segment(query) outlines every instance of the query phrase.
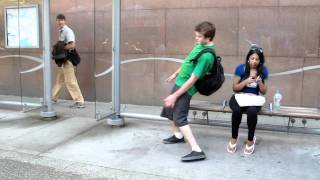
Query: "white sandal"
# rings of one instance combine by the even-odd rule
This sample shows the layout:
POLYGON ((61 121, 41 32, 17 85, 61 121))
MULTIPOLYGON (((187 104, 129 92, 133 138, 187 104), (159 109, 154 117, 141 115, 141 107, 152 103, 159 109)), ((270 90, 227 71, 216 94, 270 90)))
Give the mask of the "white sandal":
POLYGON ((256 139, 255 135, 253 139, 253 144, 250 146, 246 145, 248 144, 246 143, 244 151, 244 154, 249 155, 250 155, 254 152, 254 148, 256 140, 256 139))
POLYGON ((237 149, 236 147, 237 143, 237 140, 235 144, 232 144, 231 141, 232 140, 230 140, 227 147, 227 152, 231 153, 235 153, 237 149), (232 149, 234 150, 229 150, 232 149))

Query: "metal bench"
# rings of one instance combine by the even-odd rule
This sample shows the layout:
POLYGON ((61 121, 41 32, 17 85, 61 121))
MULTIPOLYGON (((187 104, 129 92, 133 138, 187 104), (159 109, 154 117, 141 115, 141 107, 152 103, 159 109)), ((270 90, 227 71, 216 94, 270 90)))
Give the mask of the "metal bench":
MULTIPOLYGON (((288 117, 287 132, 289 132, 290 127, 290 123, 295 123, 295 118, 301 118, 304 125, 307 123, 307 119, 309 119, 320 120, 320 110, 319 108, 315 108, 295 107, 281 106, 281 109, 278 111, 271 111, 267 108, 263 107, 259 113, 259 115, 273 116, 282 117, 288 117)), ((202 114, 205 118, 206 116, 207 124, 209 124, 209 112, 210 112, 232 113, 232 111, 228 105, 227 106, 227 101, 225 101, 220 105, 213 103, 212 103, 205 101, 191 101, 190 108, 190 110, 194 110, 194 115, 196 110, 197 111, 202 111, 202 114)))

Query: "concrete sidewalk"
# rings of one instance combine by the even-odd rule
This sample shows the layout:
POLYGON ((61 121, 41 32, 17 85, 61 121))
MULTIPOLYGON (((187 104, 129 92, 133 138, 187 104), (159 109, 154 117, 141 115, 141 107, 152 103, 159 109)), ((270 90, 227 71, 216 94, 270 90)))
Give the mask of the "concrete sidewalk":
MULTIPOLYGON (((127 119, 125 128, 110 127, 103 121, 97 123, 93 117, 94 111, 89 103, 85 110, 78 109, 73 110, 67 109, 67 102, 56 106, 60 119, 53 121, 40 120, 38 112, 21 113, 8 110, 0 110, 0 179, 131 179, 143 180, 158 179, 199 179, 203 180, 222 179, 288 179, 292 180, 311 179, 320 179, 320 135, 296 134, 266 131, 256 131, 258 139, 255 153, 249 157, 243 154, 244 141, 247 135, 247 129, 241 129, 238 150, 235 154, 230 154, 225 151, 231 132, 230 128, 216 127, 201 125, 192 125, 195 136, 207 155, 207 160, 193 163, 182 163, 179 158, 190 151, 188 144, 165 145, 161 143, 162 139, 171 135, 168 121, 157 121, 133 119, 127 119)), ((151 109, 145 111, 155 112, 151 109)))

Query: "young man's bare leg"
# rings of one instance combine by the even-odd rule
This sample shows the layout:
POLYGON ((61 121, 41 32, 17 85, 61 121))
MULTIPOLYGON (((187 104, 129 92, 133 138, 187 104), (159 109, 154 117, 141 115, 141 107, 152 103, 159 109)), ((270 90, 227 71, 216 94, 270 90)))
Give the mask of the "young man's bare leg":
POLYGON ((175 136, 179 139, 182 139, 184 136, 182 132, 180 130, 175 124, 172 120, 171 122, 171 126, 175 136))
POLYGON ((192 151, 188 154, 182 157, 181 160, 185 162, 193 161, 204 160, 206 157, 205 153, 203 152, 197 143, 194 137, 190 127, 189 125, 185 125, 185 126, 180 127, 181 132, 182 132, 189 143, 192 149, 192 151))
POLYGON ((197 143, 194 137, 191 129, 189 125, 184 125, 186 126, 183 126, 179 128, 189 144, 190 144, 192 151, 194 151, 201 152, 201 149, 197 143))
POLYGON ((164 139, 163 138, 163 143, 166 144, 184 143, 185 142, 184 137, 182 133, 179 128, 175 125, 173 121, 171 121, 171 127, 174 133, 174 135, 168 138, 164 139))

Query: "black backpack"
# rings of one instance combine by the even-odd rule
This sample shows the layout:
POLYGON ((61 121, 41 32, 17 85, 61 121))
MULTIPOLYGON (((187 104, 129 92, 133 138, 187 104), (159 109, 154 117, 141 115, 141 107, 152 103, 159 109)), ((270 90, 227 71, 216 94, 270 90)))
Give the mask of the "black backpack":
POLYGON ((201 55, 203 55, 205 53, 211 53, 215 59, 213 67, 209 71, 204 77, 196 81, 195 86, 198 92, 202 95, 208 96, 212 94, 218 90, 222 85, 223 84, 225 79, 223 65, 222 67, 221 62, 222 58, 219 56, 217 56, 212 48, 206 48, 197 54, 197 55, 192 61, 196 64, 201 55))

